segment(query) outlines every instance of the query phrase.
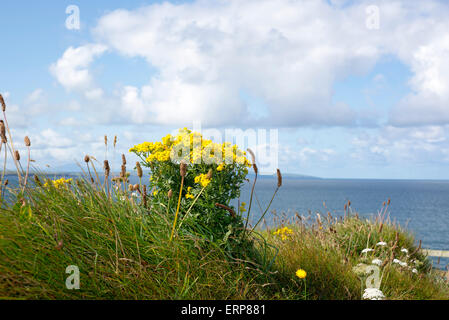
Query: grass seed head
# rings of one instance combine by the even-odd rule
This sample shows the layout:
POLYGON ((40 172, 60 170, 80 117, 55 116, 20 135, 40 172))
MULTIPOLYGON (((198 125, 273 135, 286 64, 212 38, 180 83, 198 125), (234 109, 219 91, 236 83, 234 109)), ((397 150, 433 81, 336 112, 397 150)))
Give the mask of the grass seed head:
POLYGON ((249 148, 247 150, 248 152, 251 156, 251 160, 253 168, 254 171, 257 176, 258 173, 258 168, 256 164, 256 160, 254 152, 249 148))
POLYGON ((25 145, 25 146, 30 147, 31 145, 30 138, 27 136, 26 135, 24 139, 25 145))
POLYGON ((278 185, 277 183, 278 188, 282 186, 282 177, 281 173, 279 169, 277 169, 277 175, 278 185))
POLYGON ((108 177, 109 177, 110 172, 110 168, 108 160, 104 160, 104 166, 105 176, 108 177))
POLYGON ((185 177, 187 169, 187 164, 183 162, 181 162, 180 167, 180 173, 181 177, 185 177))
POLYGON ((42 184, 38 176, 36 175, 34 175, 34 180, 35 182, 38 186, 42 186, 42 184))
POLYGON ((126 165, 127 163, 126 158, 124 154, 122 154, 122 165, 126 165))
POLYGON ((113 147, 115 148, 117 143, 117 135, 115 135, 113 143, 113 147))
POLYGON ((136 162, 137 177, 138 176, 140 178, 142 178, 143 174, 143 172, 142 168, 140 164, 140 162, 136 162))
POLYGON ((0 120, 0 132, 1 142, 3 143, 7 143, 6 132, 6 128, 3 120, 0 120))
POLYGON ((206 177, 207 177, 207 178, 209 181, 212 177, 213 172, 212 169, 209 169, 209 170, 206 177))
POLYGON ((107 146, 108 140, 107 135, 105 135, 104 138, 104 142, 105 146, 107 146))
POLYGON ((14 156, 15 160, 20 161, 20 154, 18 150, 15 150, 14 152, 14 156))
POLYGON ((251 157, 251 161, 253 165, 254 164, 256 163, 256 160, 254 152, 249 148, 247 150, 251 157))
POLYGON ((168 192, 168 198, 171 199, 173 194, 173 192, 171 188, 168 192))
POLYGON ((4 113, 6 109, 6 105, 3 97, 0 93, 0 102, 2 109, 2 110, 4 113))
POLYGON ((84 158, 84 160, 87 164, 90 160, 90 159, 89 155, 86 155, 84 158))

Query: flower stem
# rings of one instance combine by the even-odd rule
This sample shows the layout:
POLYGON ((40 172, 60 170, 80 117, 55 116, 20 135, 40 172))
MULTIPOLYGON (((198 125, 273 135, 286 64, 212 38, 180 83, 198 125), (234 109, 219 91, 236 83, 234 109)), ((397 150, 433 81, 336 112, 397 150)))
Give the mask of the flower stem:
POLYGON ((184 176, 182 176, 181 183, 180 191, 178 201, 177 208, 176 212, 173 226, 170 238, 170 242, 171 242, 174 234, 175 228, 177 221, 180 205, 182 194, 183 187, 184 181, 184 176))

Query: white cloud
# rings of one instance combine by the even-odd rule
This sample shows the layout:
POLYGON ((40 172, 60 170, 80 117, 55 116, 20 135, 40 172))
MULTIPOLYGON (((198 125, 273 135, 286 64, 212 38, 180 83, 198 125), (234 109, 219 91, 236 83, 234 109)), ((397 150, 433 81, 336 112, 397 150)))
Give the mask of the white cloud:
POLYGON ((351 157, 367 163, 371 162, 384 164, 386 163, 400 165, 408 164, 445 162, 449 151, 449 142, 447 138, 449 135, 449 127, 432 126, 410 127, 400 128, 391 126, 387 126, 379 131, 375 131, 371 133, 362 133, 355 137, 351 142, 353 147, 351 151, 351 157))
MULTIPOLYGON (((96 87, 88 65, 108 48, 124 56, 143 58, 159 72, 146 84, 122 87, 120 98, 122 105, 108 108, 111 114, 118 108, 125 108, 128 120, 136 123, 179 124, 200 120, 206 125, 247 123, 297 127, 303 125, 347 125, 368 123, 355 120, 361 115, 342 102, 332 100, 334 83, 350 75, 366 74, 384 56, 393 55, 410 67, 413 74, 410 84, 412 91, 391 113, 390 120, 393 125, 416 125, 449 122, 449 109, 445 107, 449 101, 449 59, 449 24, 446 18, 449 13, 449 7, 440 1, 365 1, 353 2, 337 0, 330 5, 324 1, 303 1, 237 0, 212 3, 199 0, 182 4, 165 3, 148 5, 134 10, 116 10, 101 17, 93 33, 99 44, 90 44, 76 48, 70 47, 51 68, 52 73, 65 88, 82 92, 89 99, 101 99, 104 92, 96 87), (239 95, 242 89, 261 101, 268 107, 268 117, 251 117, 246 105, 239 95), (368 5, 378 5, 381 21, 379 30, 369 30, 366 26, 367 14, 365 10, 368 5)), ((382 74, 374 77, 374 82, 381 80, 382 74)))
POLYGON ((29 103, 35 103, 40 101, 43 97, 43 89, 39 89, 41 88, 35 90, 27 97, 26 102, 29 103))
POLYGON ((77 48, 69 47, 58 61, 50 66, 50 71, 60 84, 70 91, 87 91, 87 94, 96 88, 92 88, 94 82, 91 73, 88 68, 94 59, 96 57, 100 56, 107 50, 106 46, 98 44, 88 44, 77 48))
POLYGON ((418 48, 413 55, 411 64, 414 75, 410 81, 413 92, 403 99, 399 105, 392 111, 391 120, 392 124, 401 125, 440 124, 449 123, 449 58, 449 23, 446 33, 429 43, 418 48))
MULTIPOLYGON (((135 122, 155 122, 165 124, 174 124, 197 120, 213 125, 250 121, 245 105, 239 96, 240 90, 245 90, 264 101, 269 109, 269 116, 264 119, 266 124, 295 126, 307 124, 344 125, 353 123, 355 114, 346 104, 332 102, 332 88, 334 81, 348 73, 348 66, 354 74, 368 70, 379 56, 379 50, 366 39, 358 42, 366 32, 353 26, 358 23, 362 27, 364 15, 353 18, 355 11, 343 12, 319 2, 296 3, 289 1, 233 1, 208 4, 202 1, 187 4, 175 5, 167 3, 148 6, 131 11, 117 10, 102 17, 95 30, 96 37, 111 48, 126 56, 142 57, 159 70, 159 74, 152 79, 150 83, 133 91, 135 105, 129 113, 135 122), (342 23, 347 20, 353 24, 342 23)), ((128 102, 130 91, 125 87, 123 99, 128 102)))

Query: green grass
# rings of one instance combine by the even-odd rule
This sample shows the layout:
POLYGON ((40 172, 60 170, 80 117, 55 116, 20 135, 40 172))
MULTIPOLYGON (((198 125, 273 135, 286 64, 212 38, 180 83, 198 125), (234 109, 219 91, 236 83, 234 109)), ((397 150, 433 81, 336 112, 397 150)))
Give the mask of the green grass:
POLYGON ((446 282, 434 274, 425 256, 415 247, 413 237, 390 222, 362 220, 354 216, 339 220, 328 218, 326 222, 298 220, 287 223, 292 232, 283 240, 271 230, 259 230, 251 234, 249 244, 244 248, 235 248, 224 242, 210 242, 201 235, 182 231, 176 232, 173 242, 169 238, 174 217, 163 210, 143 207, 132 200, 112 200, 103 192, 83 181, 69 189, 31 187, 25 201, 18 195, 17 202, 9 205, 3 204, 0 210, 0 297, 7 299, 361 299, 361 281, 352 269, 360 262, 368 263, 375 254, 384 258, 381 289, 388 299, 449 299, 449 288, 446 282), (69 290, 65 288, 66 268, 69 264, 78 266, 81 274, 81 290, 69 290), (392 256, 403 259, 400 251, 404 247, 411 253, 409 259, 418 261, 418 274, 392 263, 392 256), (299 267, 307 271, 306 280, 298 279, 294 274, 299 267), (367 247, 377 249, 367 257, 360 252, 367 247), (388 242, 388 247, 378 249, 375 244, 380 241, 388 242))

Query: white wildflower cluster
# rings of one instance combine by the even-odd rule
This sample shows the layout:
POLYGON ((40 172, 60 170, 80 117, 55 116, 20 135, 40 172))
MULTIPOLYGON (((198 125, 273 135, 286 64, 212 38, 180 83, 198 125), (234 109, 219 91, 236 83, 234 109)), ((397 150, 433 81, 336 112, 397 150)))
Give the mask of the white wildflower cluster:
POLYGON ((385 297, 381 290, 380 290, 376 288, 366 288, 364 291, 363 295, 363 299, 368 300, 383 300, 385 297))
MULTIPOLYGON (((358 269, 364 269, 360 266, 366 266, 365 262, 366 263, 372 262, 370 264, 378 266, 382 266, 385 260, 388 259, 388 253, 385 257, 385 250, 379 249, 378 251, 377 247, 387 247, 388 245, 386 241, 381 241, 376 244, 374 248, 366 248, 361 251, 363 264, 359 264, 355 269, 359 272, 361 271, 358 269), (373 253, 370 255, 366 255, 371 252, 373 253)), ((401 248, 400 251, 403 255, 401 259, 393 259, 392 263, 411 271, 413 273, 418 274, 418 267, 423 263, 420 261, 415 259, 410 261, 409 250, 406 248, 401 248)))
POLYGON ((381 266, 383 262, 381 259, 376 259, 378 258, 374 259, 373 259, 371 263, 378 266, 381 266))
POLYGON ((394 263, 398 264, 403 267, 407 267, 408 266, 407 263, 397 259, 394 259, 393 262, 394 263))

